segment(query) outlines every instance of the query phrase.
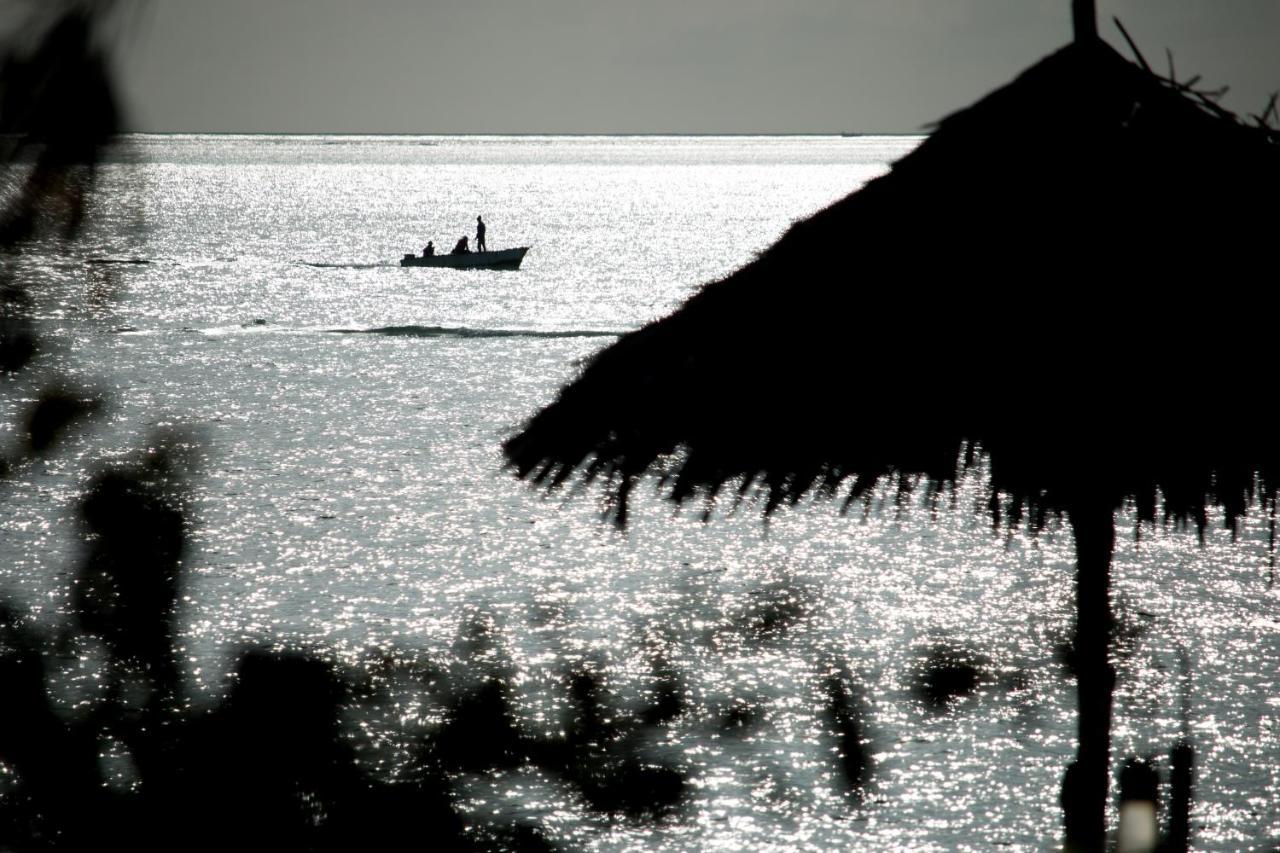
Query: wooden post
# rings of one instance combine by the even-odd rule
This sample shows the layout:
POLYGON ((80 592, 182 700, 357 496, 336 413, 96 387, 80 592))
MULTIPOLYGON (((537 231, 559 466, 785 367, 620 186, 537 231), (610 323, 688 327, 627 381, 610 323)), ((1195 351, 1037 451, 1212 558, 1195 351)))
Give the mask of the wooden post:
POLYGON ((1080 44, 1098 39, 1096 19, 1096 0, 1072 0, 1072 8, 1074 36, 1076 42, 1080 44))

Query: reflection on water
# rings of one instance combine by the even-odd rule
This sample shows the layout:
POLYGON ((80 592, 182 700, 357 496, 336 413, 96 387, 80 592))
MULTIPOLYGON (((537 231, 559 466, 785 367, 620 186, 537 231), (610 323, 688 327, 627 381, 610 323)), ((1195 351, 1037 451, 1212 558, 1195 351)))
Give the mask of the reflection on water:
MULTIPOLYGON (((451 821, 441 790, 455 790, 459 812, 535 843, 590 847, 987 848, 997 843, 1038 850, 1059 836, 1058 783, 1074 748, 1074 687, 1067 674, 1072 555, 1068 532, 1053 526, 1039 538, 990 528, 980 471, 934 510, 880 495, 868 517, 807 505, 779 513, 766 530, 748 509, 716 513, 712 524, 641 497, 625 537, 601 525, 591 505, 548 501, 503 473, 497 444, 613 335, 672 309, 694 286, 741 263, 793 221, 857 185, 916 140, 433 140, 426 147, 397 140, 140 139, 133 155, 103 168, 122 198, 142 199, 153 227, 141 234, 105 200, 81 258, 10 259, 51 283, 34 296, 50 348, 39 359, 113 395, 98 424, 5 486, 4 587, 40 637, 65 631, 77 601, 93 590, 67 573, 93 555, 73 533, 89 461, 126 458, 158 428, 198 423, 206 436, 188 500, 190 523, 176 595, 182 698, 232 732, 266 714, 284 752, 304 734, 338 726, 365 774, 451 821), (483 212, 492 243, 533 242, 537 252, 519 273, 467 273, 380 266, 427 237, 442 239, 483 212), (296 696, 317 707, 341 694, 339 719, 310 716, 296 696), (328 664, 296 660, 281 649, 314 651, 328 664)), ((1197 843, 1232 850, 1280 833, 1275 772, 1277 643, 1265 521, 1250 521, 1238 538, 1160 530, 1119 539, 1114 571, 1119 619, 1115 751, 1152 758, 1165 777, 1185 698, 1196 751, 1197 843)), ((102 685, 117 641, 109 620, 49 657, 58 720, 115 702, 102 685)), ((125 792, 149 771, 117 733, 101 745, 108 782, 125 792)), ((243 754, 223 782, 237 788, 258 765, 243 754)))

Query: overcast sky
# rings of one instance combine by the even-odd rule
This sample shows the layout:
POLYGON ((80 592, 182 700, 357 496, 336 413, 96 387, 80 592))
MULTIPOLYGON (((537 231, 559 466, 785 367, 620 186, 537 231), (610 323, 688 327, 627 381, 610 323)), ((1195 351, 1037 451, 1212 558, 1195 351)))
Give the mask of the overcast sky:
MULTIPOLYGON (((153 0, 133 28, 120 58, 122 81, 136 131, 496 133, 803 133, 913 131, 980 96, 1071 38, 1068 0, 425 0, 153 0)), ((1172 47, 1180 77, 1200 73, 1208 84, 1231 84, 1227 107, 1260 112, 1269 92, 1280 87, 1280 0, 1099 0, 1100 29, 1107 40, 1129 55, 1110 18, 1119 15, 1153 64, 1165 69, 1164 47, 1172 47)))

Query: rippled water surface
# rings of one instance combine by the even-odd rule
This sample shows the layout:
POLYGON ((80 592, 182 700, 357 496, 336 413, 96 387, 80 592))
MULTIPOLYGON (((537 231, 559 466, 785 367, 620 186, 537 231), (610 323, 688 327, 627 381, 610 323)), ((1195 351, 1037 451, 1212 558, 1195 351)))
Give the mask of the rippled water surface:
MULTIPOLYGON (((558 839, 590 848, 744 849, 1046 849, 1058 838, 1057 784, 1074 748, 1074 690, 1059 657, 1070 628, 1072 556, 1068 532, 992 532, 980 473, 934 507, 888 494, 842 518, 831 505, 798 506, 764 527, 748 507, 705 523, 653 500, 639 500, 626 536, 601 525, 591 496, 549 501, 502 471, 498 444, 617 334, 671 311, 701 284, 738 268, 796 221, 859 186, 918 143, 916 138, 136 137, 111 156, 89 235, 72 252, 10 259, 38 287, 39 313, 53 345, 41 362, 112 394, 107 419, 19 480, 6 496, 3 585, 51 624, 67 609, 66 571, 78 548, 73 506, 87 467, 128 453, 158 426, 195 426, 204 439, 194 486, 195 542, 183 591, 183 641, 196 697, 220 694, 230 654, 247 644, 269 642, 322 651, 358 668, 393 652, 450 660, 477 625, 487 625, 519 676, 522 722, 533 731, 560 727, 563 674, 580 665, 600 669, 617 701, 633 703, 649 683, 656 650, 683 679, 693 707, 651 750, 688 770, 695 790, 687 813, 657 825, 601 821, 550 781, 531 772, 475 784, 470 807, 537 819, 558 839), (867 795, 850 798, 838 783, 833 737, 820 711, 827 675, 845 672, 865 704, 874 760, 867 795), (492 247, 532 246, 520 272, 401 269, 396 259, 431 240, 447 249, 480 213, 492 247), (977 691, 939 710, 921 700, 913 675, 935 646, 961 650, 980 663, 977 691)), ((1186 698, 1198 756, 1196 838, 1205 849, 1261 848, 1280 833, 1277 793, 1277 624, 1265 522, 1252 521, 1237 540, 1214 528, 1200 547, 1193 531, 1158 530, 1119 539, 1114 581, 1123 631, 1114 738, 1118 754, 1168 755, 1186 698)), ((772 329, 743 329, 742 347, 759 345, 772 329)), ((839 287, 897 286, 858 279, 852 270, 839 287)))

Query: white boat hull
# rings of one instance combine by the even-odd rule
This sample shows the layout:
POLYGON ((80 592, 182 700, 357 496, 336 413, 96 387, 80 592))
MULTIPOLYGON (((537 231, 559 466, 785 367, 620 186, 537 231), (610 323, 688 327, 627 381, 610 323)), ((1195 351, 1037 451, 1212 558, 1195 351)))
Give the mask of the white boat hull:
POLYGON ((405 254, 400 263, 402 267, 438 267, 464 269, 480 268, 491 269, 514 270, 518 269, 529 246, 495 251, 473 252, 458 254, 448 254, 425 256, 405 254))

